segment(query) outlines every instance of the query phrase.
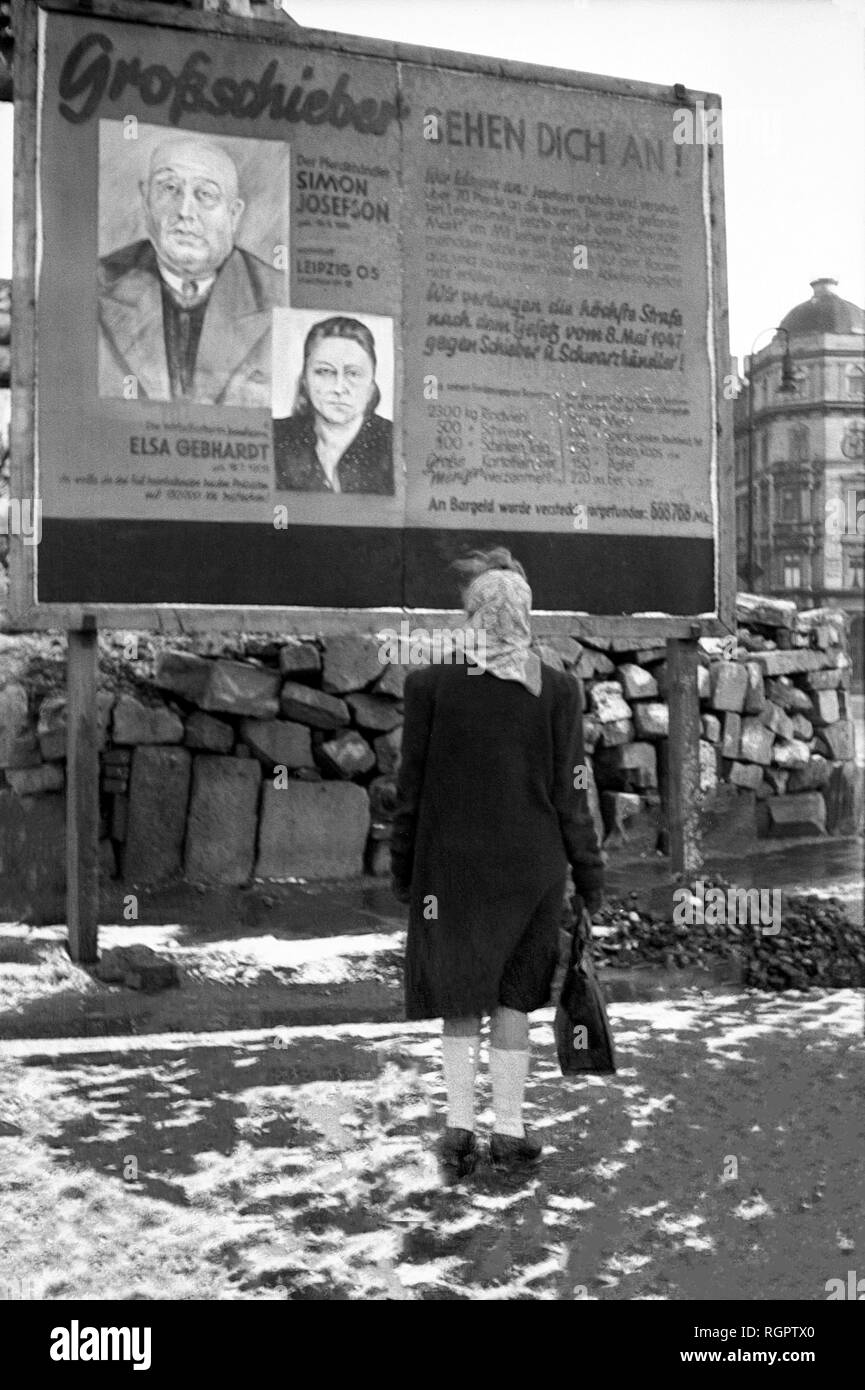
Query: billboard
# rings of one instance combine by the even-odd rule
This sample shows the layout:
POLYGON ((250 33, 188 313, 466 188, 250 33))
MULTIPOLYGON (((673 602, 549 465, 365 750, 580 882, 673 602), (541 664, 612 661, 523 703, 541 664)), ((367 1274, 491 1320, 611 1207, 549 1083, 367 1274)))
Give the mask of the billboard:
POLYGON ((528 568, 538 610, 626 619, 636 614, 670 633, 669 617, 705 623, 730 616, 724 550, 729 437, 721 381, 727 365, 720 147, 704 142, 676 143, 682 104, 720 104, 708 95, 319 33, 274 20, 253 23, 139 5, 42 2, 18 12, 33 41, 22 53, 15 219, 24 222, 15 273, 33 303, 21 326, 19 485, 41 502, 40 545, 17 547, 17 620, 40 626, 85 607, 108 623, 211 608, 218 623, 290 624, 304 611, 452 610, 447 561, 471 547, 506 543, 528 568))

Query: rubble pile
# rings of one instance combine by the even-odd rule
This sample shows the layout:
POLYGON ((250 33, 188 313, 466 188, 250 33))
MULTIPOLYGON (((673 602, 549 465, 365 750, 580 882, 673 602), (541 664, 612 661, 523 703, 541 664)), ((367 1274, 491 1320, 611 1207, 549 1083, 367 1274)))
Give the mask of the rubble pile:
MULTIPOLYGON (((601 971, 641 966, 679 969, 708 968, 721 961, 738 961, 745 986, 763 990, 865 987, 865 930, 851 922, 838 898, 781 894, 777 919, 712 922, 673 922, 674 913, 650 912, 640 907, 636 891, 624 899, 611 899, 593 916, 592 949, 594 962, 601 971)), ((693 887, 719 888, 725 895, 737 886, 715 877, 693 887)))

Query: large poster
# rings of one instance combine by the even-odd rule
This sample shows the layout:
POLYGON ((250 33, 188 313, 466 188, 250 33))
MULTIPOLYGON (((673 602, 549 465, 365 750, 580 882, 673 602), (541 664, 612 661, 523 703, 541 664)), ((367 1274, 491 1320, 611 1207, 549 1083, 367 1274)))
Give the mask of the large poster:
POLYGON ((599 613, 714 611, 716 483, 710 265, 705 149, 674 143, 673 106, 651 98, 316 48, 78 15, 40 12, 37 468, 44 523, 37 582, 40 602, 452 607, 443 571, 459 549, 494 541, 509 544, 531 570, 539 607, 599 613))
POLYGON ((711 536, 713 510, 708 459, 712 392, 705 337, 708 308, 700 160, 682 161, 682 146, 672 143, 670 109, 595 92, 544 91, 473 75, 408 72, 404 88, 411 108, 426 113, 428 136, 406 168, 405 201, 418 213, 407 226, 406 260, 413 268, 405 315, 406 374, 436 388, 408 393, 405 425, 407 449, 415 463, 408 481, 408 513, 414 525, 462 527, 468 514, 482 530, 517 523, 519 530, 550 531, 591 528, 593 532, 711 536))

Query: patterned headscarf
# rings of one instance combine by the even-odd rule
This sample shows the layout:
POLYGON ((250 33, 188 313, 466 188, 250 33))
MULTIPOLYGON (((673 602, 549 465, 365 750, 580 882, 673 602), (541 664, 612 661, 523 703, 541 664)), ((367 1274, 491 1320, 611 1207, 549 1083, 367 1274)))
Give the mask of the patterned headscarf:
POLYGON ((526 580, 516 571, 496 568, 483 572, 472 581, 465 593, 467 620, 465 627, 483 634, 482 654, 475 661, 488 673, 501 679, 521 682, 534 696, 540 696, 542 679, 540 658, 530 650, 532 592, 526 580))

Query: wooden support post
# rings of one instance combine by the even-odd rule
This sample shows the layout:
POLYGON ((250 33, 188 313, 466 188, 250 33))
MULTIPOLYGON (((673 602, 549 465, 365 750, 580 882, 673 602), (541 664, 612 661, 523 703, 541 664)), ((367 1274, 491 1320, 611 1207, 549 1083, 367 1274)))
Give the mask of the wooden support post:
POLYGON ((67 705, 67 780, 66 825, 68 950, 73 961, 93 964, 98 958, 99 865, 98 856, 99 803, 98 797, 97 640, 96 618, 85 614, 81 628, 68 630, 67 705))
POLYGON ((697 679, 698 657, 698 640, 669 638, 667 643, 668 698, 669 702, 669 734, 667 752, 666 794, 672 874, 689 876, 699 871, 702 862, 699 839, 699 759, 700 715, 697 679))

